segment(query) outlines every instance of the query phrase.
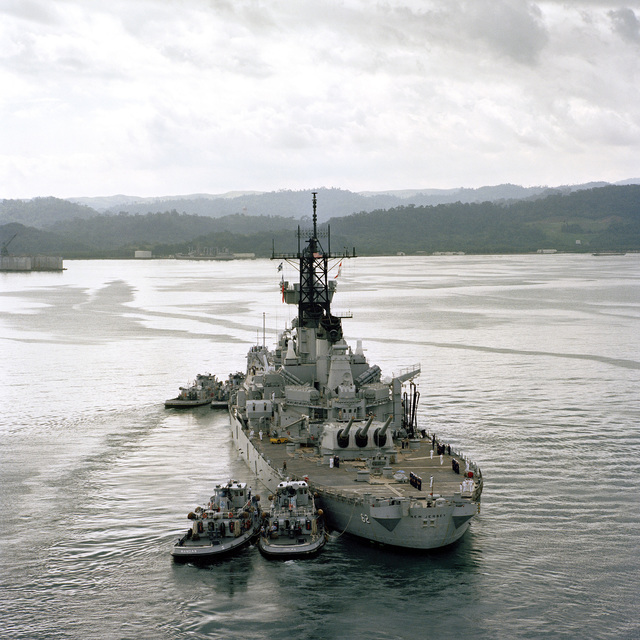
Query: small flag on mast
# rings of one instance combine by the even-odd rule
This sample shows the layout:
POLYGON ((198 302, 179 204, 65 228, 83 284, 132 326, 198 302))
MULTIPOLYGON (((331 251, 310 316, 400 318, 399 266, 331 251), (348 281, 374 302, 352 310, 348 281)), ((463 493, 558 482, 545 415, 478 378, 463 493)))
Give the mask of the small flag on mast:
POLYGON ((342 260, 339 265, 337 274, 334 277, 334 279, 337 279, 341 274, 342 260))
POLYGON ((278 272, 282 271, 283 267, 283 263, 281 262, 278 266, 277 270, 278 272))

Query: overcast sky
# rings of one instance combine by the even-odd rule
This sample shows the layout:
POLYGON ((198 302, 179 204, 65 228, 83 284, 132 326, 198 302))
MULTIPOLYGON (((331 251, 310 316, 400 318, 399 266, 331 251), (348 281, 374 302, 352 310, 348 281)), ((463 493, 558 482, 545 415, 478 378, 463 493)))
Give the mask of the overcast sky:
POLYGON ((532 2, 522 0, 47 0, 0 0, 0 198, 61 197, 125 194, 144 196, 329 187, 353 190, 472 187, 510 182, 525 185, 556 185, 640 177, 640 0, 577 0, 532 2))

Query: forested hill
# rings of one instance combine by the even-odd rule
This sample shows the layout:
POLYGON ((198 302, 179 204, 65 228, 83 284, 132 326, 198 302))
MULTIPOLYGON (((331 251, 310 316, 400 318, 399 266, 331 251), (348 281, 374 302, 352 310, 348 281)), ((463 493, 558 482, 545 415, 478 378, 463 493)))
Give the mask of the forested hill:
POLYGON ((379 253, 380 247, 385 247, 384 253, 454 251, 473 253, 494 253, 527 252, 550 247, 561 251, 622 250, 640 250, 640 185, 624 186, 612 186, 580 191, 567 195, 554 194, 544 199, 532 201, 520 201, 504 205, 489 202, 474 204, 450 204, 431 207, 406 207, 355 215, 331 221, 332 234, 357 239, 358 250, 365 253, 379 253))
MULTIPOLYGON (((462 251, 468 253, 499 253, 534 252, 540 249, 555 249, 561 251, 640 251, 640 185, 622 185, 588 189, 527 201, 440 204, 436 206, 410 205, 359 213, 330 219, 332 248, 355 246, 360 255, 462 251)), ((179 213, 175 210, 162 213, 105 215, 92 211, 88 216, 87 207, 65 203, 79 209, 65 211, 45 230, 34 229, 25 222, 0 225, 0 243, 6 243, 15 235, 8 248, 15 256, 24 253, 45 253, 62 255, 67 258, 82 257, 132 257, 135 249, 149 249, 157 256, 169 255, 193 249, 225 248, 233 252, 252 252, 259 256, 269 256, 274 239, 279 252, 291 250, 297 246, 294 232, 298 225, 309 227, 308 216, 301 220, 292 217, 238 214, 215 218, 179 213)), ((43 199, 50 208, 58 205, 56 199, 43 199)), ((327 204, 319 197, 318 208, 327 208, 327 204)))
POLYGON ((90 218, 98 216, 99 212, 88 206, 74 203, 63 199, 50 197, 27 200, 0 200, 0 224, 5 224, 13 222, 38 228, 46 228, 52 224, 66 220, 90 218))
MULTIPOLYGON (((62 199, 52 197, 27 200, 0 200, 0 224, 13 222, 44 229, 64 220, 92 218, 100 214, 118 215, 122 213, 132 215, 173 211, 202 217, 219 218, 239 214, 251 216, 270 216, 299 218, 310 212, 311 189, 301 190, 283 190, 271 192, 232 192, 220 195, 198 194, 184 196, 143 198, 123 195, 62 199)), ((407 206, 433 206, 441 204, 495 202, 506 204, 519 200, 531 200, 545 197, 554 193, 565 195, 575 191, 607 186, 606 182, 554 187, 526 187, 510 184, 505 184, 475 188, 435 189, 409 189, 400 191, 354 192, 337 188, 320 188, 316 190, 322 206, 318 211, 318 221, 325 222, 331 217, 340 217, 359 212, 407 206)), ((640 184, 640 178, 629 183, 640 184)))
MULTIPOLYGON (((76 198, 69 201, 87 205, 103 213, 118 213, 143 214, 176 210, 183 213, 217 218, 240 213, 252 216, 272 215, 298 218, 308 211, 312 189, 300 190, 282 190, 271 192, 235 192, 221 195, 199 194, 184 196, 149 198, 138 198, 123 196, 96 198, 76 198)), ((468 203, 491 201, 502 202, 543 197, 555 192, 565 194, 578 190, 606 186, 606 182, 551 187, 539 186, 529 187, 510 184, 502 184, 477 188, 427 189, 409 189, 397 191, 355 192, 337 188, 314 188, 324 206, 318 211, 318 219, 324 223, 331 217, 339 217, 362 211, 391 208, 404 205, 425 206, 459 202, 468 203)))

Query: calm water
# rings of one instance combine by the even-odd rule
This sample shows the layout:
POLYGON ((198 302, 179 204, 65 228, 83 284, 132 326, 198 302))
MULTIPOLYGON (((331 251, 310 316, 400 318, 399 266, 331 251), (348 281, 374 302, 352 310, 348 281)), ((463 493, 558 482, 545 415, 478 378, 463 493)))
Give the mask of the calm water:
POLYGON ((209 497, 213 483, 233 478, 254 482, 233 450, 226 415, 206 408, 184 413, 164 410, 162 402, 201 371, 222 375, 243 369, 247 346, 262 338, 263 311, 268 344, 293 312, 279 301, 276 264, 266 261, 197 264, 174 261, 69 261, 63 274, 0 274, 0 638, 70 638, 371 639, 406 638, 640 638, 640 256, 539 255, 531 256, 356 259, 344 265, 334 307, 355 314, 343 323, 350 343, 361 337, 368 357, 389 374, 415 362, 423 364, 420 384, 422 423, 479 462, 485 477, 482 513, 459 545, 435 553, 414 555, 383 550, 342 537, 332 539, 321 556, 312 561, 268 562, 252 547, 235 558, 204 568, 173 564, 168 550, 187 526, 186 512, 209 497))

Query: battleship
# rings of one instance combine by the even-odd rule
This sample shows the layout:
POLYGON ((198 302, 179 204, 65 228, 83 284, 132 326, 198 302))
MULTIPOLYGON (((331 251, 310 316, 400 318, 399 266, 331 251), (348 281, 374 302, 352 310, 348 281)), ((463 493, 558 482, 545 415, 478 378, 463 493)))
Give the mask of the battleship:
POLYGON ((330 229, 318 230, 316 197, 313 193, 313 227, 307 233, 298 229, 298 252, 272 254, 272 258, 289 263, 299 272, 299 282, 280 281, 282 301, 297 306, 297 318, 279 335, 276 346, 270 350, 265 343, 252 346, 247 355, 246 372, 231 393, 229 408, 232 436, 240 454, 253 474, 273 493, 283 480, 301 479, 308 483, 330 529, 380 544, 415 550, 428 550, 450 545, 463 536, 479 512, 483 481, 480 467, 418 425, 418 405, 420 394, 415 381, 422 371, 417 363, 383 381, 381 368, 367 361, 359 339, 354 352, 343 336, 342 319, 350 314, 334 315, 330 307, 338 285, 329 272, 348 258, 356 258, 355 250, 331 254, 330 229), (326 238, 326 250, 319 237, 326 238))

